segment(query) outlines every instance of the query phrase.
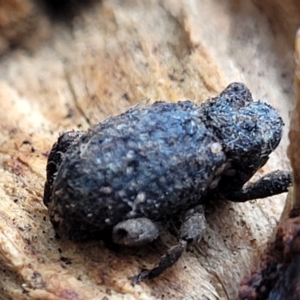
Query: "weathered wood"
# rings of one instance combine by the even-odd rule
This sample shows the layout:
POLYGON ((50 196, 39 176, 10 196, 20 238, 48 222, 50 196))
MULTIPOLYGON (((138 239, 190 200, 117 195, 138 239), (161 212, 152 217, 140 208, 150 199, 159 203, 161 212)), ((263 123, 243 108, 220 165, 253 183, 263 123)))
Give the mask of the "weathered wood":
MULTIPOLYGON (((215 95, 232 81, 244 81, 252 91, 255 97, 268 102, 278 109, 287 124, 293 91, 293 44, 285 43, 295 23, 287 27, 275 26, 277 19, 265 4, 261 10, 248 1, 185 1, 165 0, 161 1, 107 0, 96 2, 79 13, 71 23, 52 23, 29 1, 15 2, 21 6, 27 3, 31 8, 26 17, 38 16, 35 25, 41 29, 43 40, 24 38, 25 47, 20 39, 21 47, 8 51, 11 39, 4 27, 0 31, 3 43, 0 65, 0 130, 0 198, 0 297, 6 299, 236 299, 239 282, 258 259, 279 219, 284 203, 285 195, 243 204, 227 203, 210 208, 207 213, 208 229, 202 241, 183 256, 178 263, 157 279, 132 287, 128 278, 134 275, 143 267, 149 267, 157 262, 161 254, 177 240, 167 233, 152 245, 138 250, 126 249, 115 252, 104 247, 101 242, 76 243, 56 239, 42 200, 45 175, 46 155, 60 132, 72 129, 85 129, 110 115, 120 113, 143 98, 174 101, 181 99, 194 99, 198 102, 215 95)), ((286 156, 288 124, 282 142, 267 164, 257 176, 278 168, 286 170, 289 166, 286 156)), ((300 15, 297 10, 289 10, 295 20, 300 15)), ((16 26, 22 28, 23 21, 16 17, 16 26)), ((281 21, 287 19, 286 10, 282 10, 281 21)), ((34 35, 34 29, 30 28, 27 35, 34 35)))

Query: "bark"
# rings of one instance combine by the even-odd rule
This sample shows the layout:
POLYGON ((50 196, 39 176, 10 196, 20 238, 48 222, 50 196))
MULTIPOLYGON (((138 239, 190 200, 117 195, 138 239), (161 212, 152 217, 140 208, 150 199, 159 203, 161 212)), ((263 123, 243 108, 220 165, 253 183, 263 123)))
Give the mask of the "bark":
POLYGON ((154 0, 150 1, 127 0, 123 1, 111 0, 95 1, 75 12, 74 18, 63 21, 51 18, 34 1, 0 0, 0 101, 1 105, 0 118, 0 228, 0 298, 9 299, 236 299, 240 280, 256 264, 281 215, 286 195, 243 203, 218 203, 207 210, 207 231, 202 241, 185 254, 175 265, 158 278, 132 287, 128 278, 139 272, 141 268, 153 266, 166 249, 176 243, 176 236, 166 232, 155 244, 139 249, 122 249, 114 251, 97 242, 74 243, 56 238, 42 200, 47 154, 60 133, 67 130, 85 129, 111 115, 119 114, 142 99, 176 101, 180 99, 194 99, 198 103, 217 94, 231 82, 242 81, 250 88, 255 98, 269 103, 278 109, 286 124, 282 142, 265 167, 259 171, 256 178, 272 170, 290 168, 286 153, 288 142, 289 112, 293 106, 293 40, 300 18, 297 1, 265 1, 257 7, 255 1, 154 0))

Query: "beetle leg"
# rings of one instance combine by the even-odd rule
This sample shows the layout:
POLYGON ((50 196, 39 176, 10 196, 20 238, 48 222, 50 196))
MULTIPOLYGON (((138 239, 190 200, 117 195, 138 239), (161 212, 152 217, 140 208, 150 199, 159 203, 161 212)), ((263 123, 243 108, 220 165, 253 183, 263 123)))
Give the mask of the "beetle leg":
POLYGON ((153 223, 150 219, 144 218, 137 218, 135 219, 129 219, 125 221, 121 222, 114 226, 112 234, 113 239, 114 243, 129 246, 136 246, 146 244, 152 241, 158 237, 160 232, 160 228, 157 223, 153 223))
POLYGON ((201 204, 193 209, 189 210, 186 214, 180 230, 180 240, 178 244, 170 248, 166 254, 162 256, 160 261, 153 269, 149 270, 145 270, 140 273, 132 278, 132 284, 134 285, 145 279, 152 279, 158 276, 162 273, 168 268, 172 266, 182 255, 186 249, 187 245, 193 243, 193 244, 199 242, 202 237, 205 230, 205 225, 204 208, 201 204))
POLYGON ((132 278, 131 280, 133 285, 137 284, 145 279, 152 279, 158 276, 162 273, 168 268, 172 266, 181 256, 185 250, 186 248, 187 242, 185 241, 180 241, 178 244, 170 248, 167 253, 163 256, 162 256, 160 261, 153 269, 149 270, 144 270, 137 275, 132 278))
POLYGON ((59 137, 57 142, 53 145, 50 153, 49 153, 47 165, 46 169, 47 173, 47 180, 44 189, 44 195, 43 200, 44 204, 48 207, 51 202, 52 189, 52 185, 59 167, 63 159, 65 153, 76 139, 77 139, 84 133, 80 131, 69 131, 64 133, 59 137))
POLYGON ((201 240, 204 233, 206 229, 206 222, 204 212, 204 207, 203 205, 199 205, 191 209, 185 213, 184 221, 183 222, 180 229, 180 240, 185 241, 189 244, 195 244, 199 242, 201 240))
POLYGON ((285 192, 287 192, 289 187, 292 185, 292 173, 288 171, 280 171, 278 170, 267 174, 255 182, 249 183, 244 187, 240 190, 226 193, 222 194, 225 198, 231 201, 236 202, 244 202, 255 199, 264 198, 285 192))

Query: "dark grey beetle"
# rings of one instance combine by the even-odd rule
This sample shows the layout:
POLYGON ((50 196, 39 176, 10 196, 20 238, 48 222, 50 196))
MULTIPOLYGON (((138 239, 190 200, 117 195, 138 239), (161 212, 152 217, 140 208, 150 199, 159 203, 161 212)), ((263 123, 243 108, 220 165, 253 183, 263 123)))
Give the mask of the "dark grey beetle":
POLYGON ((121 245, 132 246, 149 243, 158 237, 163 227, 175 216, 183 215, 179 242, 166 253, 152 270, 143 271, 132 279, 133 284, 147 278, 154 278, 176 262, 189 244, 198 242, 202 237, 205 230, 204 203, 216 197, 238 202, 242 202, 286 192, 291 183, 291 172, 276 171, 262 177, 256 182, 245 185, 255 172, 266 163, 270 154, 277 146, 281 140, 283 123, 276 110, 266 103, 254 102, 251 94, 247 87, 240 83, 232 83, 218 96, 205 102, 199 106, 190 101, 181 101, 177 103, 158 102, 144 107, 135 107, 118 116, 111 117, 93 127, 86 132, 65 132, 54 145, 48 159, 44 201, 49 210, 50 219, 59 236, 74 240, 86 240, 110 233, 114 242, 121 245))

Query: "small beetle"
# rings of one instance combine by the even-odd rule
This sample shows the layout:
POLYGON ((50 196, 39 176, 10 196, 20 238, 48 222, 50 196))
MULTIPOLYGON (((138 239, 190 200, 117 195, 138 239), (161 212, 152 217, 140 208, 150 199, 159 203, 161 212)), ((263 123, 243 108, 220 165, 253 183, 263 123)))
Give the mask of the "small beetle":
POLYGON ((175 103, 159 102, 143 107, 135 107, 118 116, 111 117, 93 127, 86 132, 65 132, 53 146, 48 159, 47 168, 47 179, 44 192, 44 203, 48 208, 51 221, 59 236, 74 240, 85 240, 109 232, 115 243, 128 246, 135 246, 151 242, 158 237, 163 227, 175 216, 184 215, 180 231, 179 242, 166 253, 152 270, 143 271, 131 280, 134 284, 144 279, 154 278, 176 262, 189 244, 199 242, 205 230, 204 203, 216 197, 238 202, 242 202, 286 192, 291 183, 291 172, 275 171, 264 176, 256 182, 245 185, 255 172, 267 162, 270 154, 281 141, 283 122, 276 110, 266 103, 254 102, 248 89, 243 83, 232 83, 218 96, 208 100, 199 106, 188 100, 175 103))

